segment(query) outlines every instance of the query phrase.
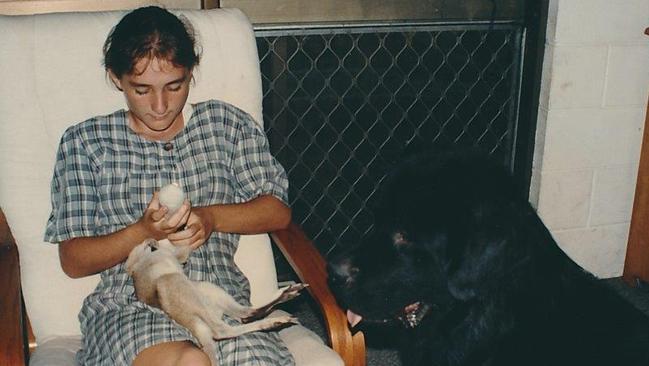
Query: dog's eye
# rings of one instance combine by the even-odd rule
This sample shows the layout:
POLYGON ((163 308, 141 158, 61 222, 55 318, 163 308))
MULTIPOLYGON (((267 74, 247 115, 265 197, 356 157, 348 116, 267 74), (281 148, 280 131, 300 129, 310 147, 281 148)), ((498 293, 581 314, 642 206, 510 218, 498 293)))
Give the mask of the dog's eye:
POLYGON ((398 231, 400 232, 395 232, 392 237, 392 240, 395 246, 400 247, 407 246, 411 243, 407 240, 406 234, 404 232, 398 231))
POLYGON ((151 252, 154 252, 158 250, 158 248, 153 246, 150 246, 151 252))

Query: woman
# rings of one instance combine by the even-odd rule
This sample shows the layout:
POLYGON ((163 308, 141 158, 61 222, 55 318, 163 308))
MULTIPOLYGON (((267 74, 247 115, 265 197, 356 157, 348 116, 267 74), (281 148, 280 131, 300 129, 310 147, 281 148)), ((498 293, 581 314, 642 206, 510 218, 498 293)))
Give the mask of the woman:
MULTIPOLYGON (((163 313, 136 300, 131 280, 125 271, 123 263, 132 248, 147 238, 168 238, 174 245, 190 245, 195 249, 184 269, 191 280, 210 281, 224 288, 241 303, 249 304, 249 283, 233 262, 239 234, 261 233, 283 228, 290 222, 290 209, 286 206, 287 180, 284 169, 270 156, 266 137, 248 114, 227 103, 212 100, 194 105, 186 105, 193 71, 200 59, 191 25, 163 9, 148 6, 129 13, 113 28, 104 45, 104 65, 111 81, 125 96, 128 109, 89 119, 68 129, 61 139, 52 182, 52 209, 45 235, 47 241, 58 243, 62 269, 73 278, 101 272, 101 280, 94 293, 87 297, 80 313, 83 343, 77 358, 81 365, 209 365, 209 359, 196 345, 196 341, 187 330, 170 321, 163 313), (167 216, 167 208, 159 204, 157 189, 171 182, 180 183, 189 198, 178 211, 167 216)), ((293 365, 293 360, 275 332, 257 332, 217 343, 217 358, 222 365, 293 365)))

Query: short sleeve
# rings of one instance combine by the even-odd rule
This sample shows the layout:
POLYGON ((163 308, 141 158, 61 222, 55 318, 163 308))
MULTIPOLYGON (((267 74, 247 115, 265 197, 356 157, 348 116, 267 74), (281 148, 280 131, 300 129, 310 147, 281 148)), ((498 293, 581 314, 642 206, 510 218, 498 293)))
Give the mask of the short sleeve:
POLYGON ((80 134, 76 128, 72 127, 63 134, 57 154, 51 186, 51 200, 52 210, 47 223, 44 240, 48 242, 57 243, 76 237, 95 236, 94 232, 97 202, 95 179, 88 151, 80 134))
POLYGON ((250 117, 248 123, 241 123, 235 147, 233 163, 233 171, 240 189, 239 194, 244 201, 248 201, 262 195, 272 195, 288 205, 288 179, 285 170, 277 160, 270 154, 268 141, 265 135, 255 124, 250 117))

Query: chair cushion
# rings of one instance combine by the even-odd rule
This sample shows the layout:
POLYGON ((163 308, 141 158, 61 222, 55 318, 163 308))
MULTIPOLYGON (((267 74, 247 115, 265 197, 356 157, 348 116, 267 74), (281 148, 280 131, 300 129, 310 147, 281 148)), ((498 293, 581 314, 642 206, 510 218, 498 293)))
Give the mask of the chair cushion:
MULTIPOLYGON (((18 245, 20 254, 22 285, 26 307, 38 344, 57 336, 79 334, 78 314, 83 299, 97 285, 97 276, 76 280, 69 279, 61 270, 58 258, 57 245, 43 243, 43 232, 50 210, 50 184, 56 151, 61 134, 70 125, 88 118, 126 107, 123 97, 109 82, 101 64, 101 47, 110 30, 123 15, 123 11, 97 13, 75 13, 26 16, 0 16, 0 95, 0 203, 18 245)), ((203 57, 195 76, 196 82, 190 94, 190 102, 219 99, 229 102, 248 112, 258 121, 262 122, 261 101, 261 82, 256 44, 250 23, 240 11, 233 9, 217 9, 206 11, 179 11, 193 23, 202 45, 203 57)), ((266 234, 254 237, 247 251, 251 259, 241 260, 244 255, 236 254, 251 281, 253 301, 257 303, 269 298, 277 289, 275 267, 266 234)), ((242 239, 241 248, 249 246, 244 242, 251 239, 242 239)))
POLYGON ((76 365, 75 356, 81 345, 81 335, 75 335, 73 336, 60 336, 52 338, 38 345, 34 351, 30 356, 29 366, 69 366, 76 365))
MULTIPOLYGON (((321 338, 313 332, 300 325, 296 325, 283 329, 279 332, 280 336, 287 346, 294 357, 297 366, 344 366, 342 359, 332 349, 325 347, 321 338)), ((52 338, 46 342, 39 345, 31 356, 30 361, 30 366, 69 366, 76 365, 75 360, 75 354, 80 347, 81 341, 80 336, 63 336, 52 338)), ((277 316, 285 313, 281 311, 276 311, 269 316, 277 316)))

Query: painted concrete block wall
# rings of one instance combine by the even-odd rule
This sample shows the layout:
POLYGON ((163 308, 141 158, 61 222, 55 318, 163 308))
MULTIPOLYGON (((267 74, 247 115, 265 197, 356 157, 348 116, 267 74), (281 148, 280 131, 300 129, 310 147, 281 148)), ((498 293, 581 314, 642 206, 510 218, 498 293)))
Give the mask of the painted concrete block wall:
POLYGON ((602 278, 618 276, 622 274, 632 206, 645 111, 649 89, 649 36, 644 35, 645 28, 649 27, 649 0, 551 0, 548 23, 540 109, 530 199, 564 251, 585 268, 602 278))

